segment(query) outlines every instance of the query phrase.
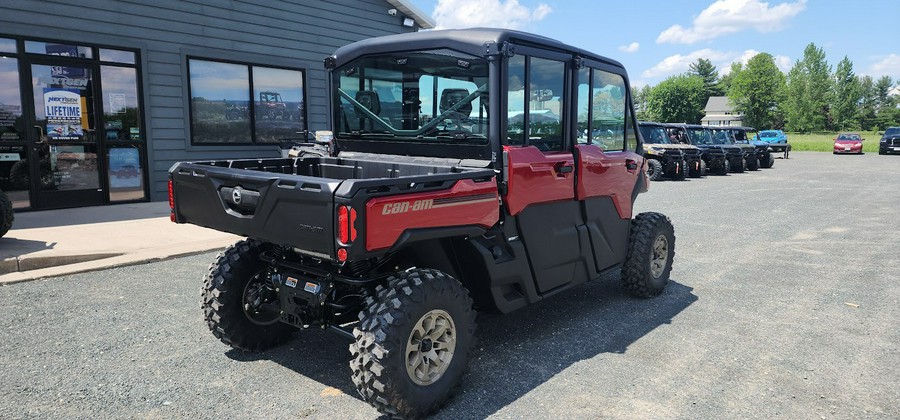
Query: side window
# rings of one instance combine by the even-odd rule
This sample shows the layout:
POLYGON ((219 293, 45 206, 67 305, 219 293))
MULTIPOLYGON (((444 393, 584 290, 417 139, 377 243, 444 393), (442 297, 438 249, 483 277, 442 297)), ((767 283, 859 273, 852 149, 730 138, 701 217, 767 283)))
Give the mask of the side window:
POLYGON ((578 71, 577 106, 576 112, 577 116, 577 128, 576 139, 578 144, 585 144, 589 142, 588 129, 589 131, 590 105, 590 68, 584 68, 578 71))
POLYGON ((626 131, 626 151, 637 151, 637 143, 638 143, 636 131, 634 127, 635 123, 630 107, 626 107, 626 119, 625 123, 626 131))
POLYGON ((626 96, 624 78, 619 75, 595 69, 593 73, 591 94, 592 104, 591 138, 593 143, 608 151, 619 151, 624 149, 626 106, 626 96))
POLYGON ((526 100, 525 102, 525 56, 518 55, 509 59, 508 68, 508 128, 507 133, 509 145, 524 145, 525 127, 524 121, 526 100))
POLYGON ((543 151, 551 151, 562 150, 564 146, 562 134, 562 116, 563 104, 566 100, 564 91, 565 83, 565 63, 541 58, 531 58, 529 65, 529 95, 528 130, 529 142, 543 151))

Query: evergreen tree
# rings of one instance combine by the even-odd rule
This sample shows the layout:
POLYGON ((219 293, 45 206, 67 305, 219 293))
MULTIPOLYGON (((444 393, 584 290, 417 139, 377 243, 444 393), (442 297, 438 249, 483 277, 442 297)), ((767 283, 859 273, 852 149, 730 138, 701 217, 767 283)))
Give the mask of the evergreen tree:
POLYGON ((892 99, 889 94, 893 84, 892 78, 889 76, 883 76, 878 79, 874 86, 875 101, 876 109, 880 111, 885 108, 892 107, 894 104, 892 99))
POLYGON ((690 64, 688 73, 694 75, 701 77, 703 80, 707 98, 711 96, 721 96, 725 93, 719 85, 719 75, 716 67, 707 59, 699 58, 697 62, 690 64))
POLYGON ((761 129, 780 126, 782 121, 779 106, 783 99, 785 84, 784 74, 778 69, 772 56, 766 53, 760 53, 750 59, 745 67, 734 76, 728 96, 735 110, 743 114, 745 124, 761 129))
POLYGON ((866 131, 874 130, 876 113, 875 106, 875 91, 874 80, 869 76, 865 76, 857 79, 860 87, 860 94, 861 98, 858 117, 860 129, 866 131))
POLYGON ((859 105, 861 101, 862 90, 858 80, 853 71, 853 64, 846 55, 838 64, 835 73, 834 88, 831 105, 834 128, 838 130, 844 130, 855 129, 859 127, 859 105))

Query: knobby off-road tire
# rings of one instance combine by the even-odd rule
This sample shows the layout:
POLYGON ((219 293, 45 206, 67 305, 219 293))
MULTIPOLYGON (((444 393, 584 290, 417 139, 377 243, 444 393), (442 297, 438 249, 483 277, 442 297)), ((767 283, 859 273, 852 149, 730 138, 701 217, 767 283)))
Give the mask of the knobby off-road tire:
POLYGON ((750 171, 755 171, 759 170, 759 158, 754 157, 746 161, 746 169, 750 171))
POLYGON ((760 162, 760 167, 765 168, 772 168, 774 164, 775 160, 774 156, 770 153, 767 159, 760 162))
POLYGON ((730 161, 731 160, 725 159, 723 164, 720 166, 716 168, 715 173, 719 175, 727 175, 730 170, 730 161))
POLYGON ((365 308, 359 315, 360 324, 354 329, 355 343, 350 344, 352 380, 363 399, 385 414, 412 418, 424 416, 440 407, 459 383, 466 367, 474 340, 475 314, 468 291, 454 278, 440 271, 427 269, 412 269, 392 275, 387 280, 387 285, 378 285, 373 296, 367 297, 365 308))
POLYGON ((746 160, 742 158, 738 159, 738 163, 734 164, 730 164, 730 170, 733 172, 737 173, 741 173, 745 172, 746 168, 746 160))
POLYGON ((281 344, 289 340, 296 328, 278 321, 278 300, 273 290, 265 290, 261 282, 265 282, 266 264, 258 257, 260 252, 270 245, 264 244, 254 240, 241 240, 223 251, 210 266, 204 282, 201 305, 207 325, 214 335, 224 343, 241 350, 250 351, 261 351, 281 344), (267 295, 262 301, 270 304, 263 306, 269 310, 255 308, 250 304, 256 301, 255 297, 267 295), (249 296, 251 303, 246 301, 249 296))
POLYGON ((687 166, 687 162, 683 160, 680 164, 680 168, 677 168, 678 172, 672 175, 671 179, 679 181, 684 180, 686 177, 687 166))
POLYGON ((638 297, 653 297, 662 293, 669 279, 675 252, 675 240, 674 229, 668 217, 659 213, 648 212, 640 214, 632 220, 629 242, 625 262, 622 268, 621 276, 625 289, 630 293, 638 297))
POLYGON ((655 159, 648 159, 647 175, 651 181, 656 181, 662 178, 663 174, 663 168, 662 163, 655 159))
POLYGON ((0 237, 4 236, 11 228, 14 220, 14 214, 11 201, 9 200, 8 196, 4 191, 0 191, 0 237))

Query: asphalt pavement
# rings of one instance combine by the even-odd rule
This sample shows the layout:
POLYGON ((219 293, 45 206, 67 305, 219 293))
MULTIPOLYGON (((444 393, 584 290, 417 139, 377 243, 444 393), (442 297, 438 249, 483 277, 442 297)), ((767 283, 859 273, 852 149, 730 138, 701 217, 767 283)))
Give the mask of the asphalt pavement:
MULTIPOLYGON (((797 152, 766 171, 655 183, 637 200, 636 211, 660 211, 672 218, 677 238, 672 279, 664 294, 654 299, 633 299, 624 292, 613 274, 509 315, 480 314, 477 346, 459 392, 435 418, 900 418, 900 326, 899 226, 894 223, 900 204, 900 157, 871 154, 852 156, 797 152)), ((375 418, 379 414, 358 398, 349 377, 347 340, 329 332, 302 331, 287 345, 256 355, 230 349, 209 334, 199 307, 201 279, 214 256, 213 252, 188 257, 0 286, 0 388, 0 418, 375 418)))

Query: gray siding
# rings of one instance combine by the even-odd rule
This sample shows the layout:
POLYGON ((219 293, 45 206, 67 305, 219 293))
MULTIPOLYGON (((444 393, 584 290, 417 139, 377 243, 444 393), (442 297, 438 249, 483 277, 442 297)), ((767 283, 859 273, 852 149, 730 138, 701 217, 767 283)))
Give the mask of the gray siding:
POLYGON ((339 47, 361 39, 412 30, 400 25, 399 18, 388 15, 387 10, 393 7, 385 0, 301 0, 289 1, 267 0, 160 0, 151 2, 124 0, 82 0, 75 2, 64 0, 4 0, 0 6, 0 33, 114 47, 136 48, 140 50, 144 99, 144 110, 152 200, 166 200, 166 171, 175 161, 265 156, 277 156, 280 152, 275 146, 194 146, 190 144, 186 63, 186 56, 233 60, 263 65, 267 64, 306 69, 307 116, 310 130, 327 129, 327 101, 323 59, 339 47))

